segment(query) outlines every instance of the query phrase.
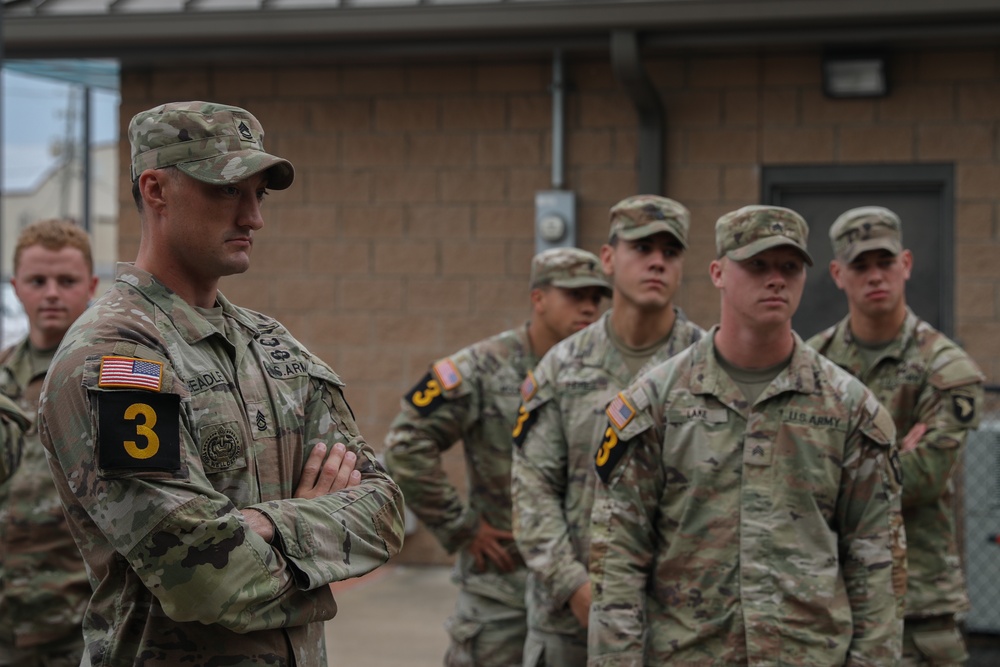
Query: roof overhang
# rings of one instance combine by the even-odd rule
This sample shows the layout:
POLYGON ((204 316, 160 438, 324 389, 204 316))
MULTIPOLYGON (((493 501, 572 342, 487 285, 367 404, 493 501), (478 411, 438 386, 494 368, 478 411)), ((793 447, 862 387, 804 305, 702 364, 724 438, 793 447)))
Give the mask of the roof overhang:
POLYGON ((411 5, 371 0, 349 0, 314 1, 309 8, 280 7, 272 0, 231 0, 229 9, 211 9, 216 3, 182 0, 175 10, 128 11, 128 1, 83 2, 68 0, 7 0, 3 20, 5 58, 116 58, 129 65, 164 61, 254 59, 271 62, 277 56, 304 59, 413 53, 457 53, 607 49, 609 32, 629 29, 643 34, 645 47, 669 49, 751 45, 777 47, 797 44, 947 41, 964 44, 1000 36, 1000 3, 995 0, 483 0, 411 0, 411 5))

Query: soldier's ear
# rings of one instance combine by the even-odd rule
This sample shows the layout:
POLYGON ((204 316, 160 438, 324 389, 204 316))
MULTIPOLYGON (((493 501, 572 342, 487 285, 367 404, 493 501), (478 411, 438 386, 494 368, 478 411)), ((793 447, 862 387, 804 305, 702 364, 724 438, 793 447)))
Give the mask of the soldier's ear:
POLYGON ((165 192, 169 175, 165 170, 147 169, 140 174, 138 182, 140 194, 142 198, 144 207, 159 212, 166 206, 166 199, 165 192))
POLYGON ((838 260, 835 259, 830 261, 829 268, 831 277, 838 288, 842 290, 844 289, 840 279, 842 267, 838 260))

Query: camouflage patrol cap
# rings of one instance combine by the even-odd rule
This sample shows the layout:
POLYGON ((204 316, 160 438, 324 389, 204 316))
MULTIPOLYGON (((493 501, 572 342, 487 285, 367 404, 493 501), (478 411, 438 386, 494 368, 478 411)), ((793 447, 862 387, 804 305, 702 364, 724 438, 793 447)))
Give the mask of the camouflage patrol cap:
POLYGON ((849 210, 840 215, 832 225, 829 232, 834 254, 842 262, 849 263, 865 252, 878 249, 884 249, 897 256, 902 250, 902 233, 900 217, 891 210, 878 206, 865 206, 849 210))
POLYGON ((617 237, 627 240, 635 240, 647 237, 660 232, 667 232, 677 239, 683 248, 687 249, 687 237, 690 224, 690 215, 688 210, 680 203, 668 198, 654 195, 637 195, 623 199, 610 209, 610 226, 609 241, 617 237))
POLYGON ((801 252, 807 264, 813 265, 813 261, 807 250, 808 232, 808 225, 801 215, 790 209, 776 206, 750 205, 728 213, 719 218, 716 224, 716 238, 717 258, 725 256, 737 261, 745 260, 768 249, 784 245, 793 246, 801 252))
POLYGON ((242 108, 201 101, 167 103, 136 114, 129 123, 128 134, 131 147, 131 176, 133 183, 144 170, 175 166, 189 176, 205 183, 220 185, 238 182, 264 170, 268 171, 267 187, 278 190, 288 188, 295 177, 291 162, 264 152, 262 126, 254 116, 242 108))
POLYGON ((530 289, 549 285, 569 289, 594 286, 602 288, 608 297, 611 293, 611 287, 602 269, 600 261, 596 255, 580 249, 571 247, 560 247, 546 250, 535 255, 531 265, 530 289))

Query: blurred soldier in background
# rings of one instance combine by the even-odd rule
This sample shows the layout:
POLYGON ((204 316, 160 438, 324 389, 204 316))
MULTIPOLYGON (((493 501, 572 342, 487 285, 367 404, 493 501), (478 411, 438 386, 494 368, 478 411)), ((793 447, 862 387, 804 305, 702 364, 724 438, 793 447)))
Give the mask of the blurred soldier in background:
MULTIPOLYGON (((425 376, 402 400, 402 408, 386 439, 386 465, 404 493, 405 503, 428 527, 446 550, 460 554, 452 577, 461 588, 455 613, 446 623, 451 640, 444 662, 447 667, 519 667, 526 634, 525 597, 526 567, 512 540, 510 495, 511 437, 521 396, 522 382, 552 345, 597 320, 601 298, 611 292, 596 255, 574 248, 557 248, 544 251, 533 257, 530 282, 531 318, 525 325, 479 342, 435 363, 425 376), (463 503, 456 488, 447 480, 442 464, 442 454, 459 440, 463 441, 469 487, 468 503, 463 503)), ((522 386, 525 392, 531 392, 531 380, 522 386)))
POLYGON ((639 373, 676 354, 700 338, 702 330, 687 320, 672 302, 681 280, 690 219, 687 209, 675 201, 660 196, 640 195, 623 200, 610 209, 610 241, 601 248, 602 265, 613 284, 612 308, 598 322, 551 348, 528 381, 514 433, 515 446, 513 475, 515 540, 531 571, 528 586, 528 639, 525 647, 524 666, 575 667, 587 663, 587 622, 591 596, 588 572, 590 513, 594 487, 593 452, 606 423, 603 411, 608 402, 639 373))
POLYGON ((834 223, 829 231, 834 253, 829 272, 847 298, 849 314, 836 325, 812 338, 808 343, 866 384, 892 415, 896 427, 903 478, 902 508, 907 544, 908 575, 905 602, 903 665, 949 667, 964 665, 968 655, 954 615, 969 610, 956 535, 953 478, 968 432, 978 425, 982 404, 984 376, 968 355, 943 334, 916 316, 906 305, 905 288, 913 263, 912 253, 903 247, 901 221, 893 211, 875 205, 845 211, 834 223))
POLYGON ((72 323, 85 311, 97 288, 89 237, 80 227, 68 220, 42 220, 25 227, 18 238, 13 260, 14 274, 11 282, 28 318, 29 332, 25 339, 0 353, 0 393, 16 402, 33 423, 26 433, 19 465, 0 487, 0 666, 78 667, 83 653, 82 620, 91 592, 83 560, 69 529, 35 424, 42 385, 57 348, 72 323))

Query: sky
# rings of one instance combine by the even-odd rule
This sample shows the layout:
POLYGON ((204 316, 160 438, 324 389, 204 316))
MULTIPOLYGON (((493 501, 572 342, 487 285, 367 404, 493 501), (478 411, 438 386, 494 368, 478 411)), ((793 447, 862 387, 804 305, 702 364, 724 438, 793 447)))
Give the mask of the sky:
MULTIPOLYGON (((77 121, 73 130, 77 139, 82 135, 81 124, 83 86, 11 71, 5 68, 2 72, 2 89, 0 95, 2 102, 2 134, 0 138, 2 149, 2 183, 4 192, 30 189, 54 164, 56 159, 52 152, 52 146, 67 135, 67 111, 74 94, 77 121)), ((91 138, 94 145, 110 141, 117 137, 119 96, 117 92, 93 88, 92 92, 91 111, 92 117, 91 138)))

